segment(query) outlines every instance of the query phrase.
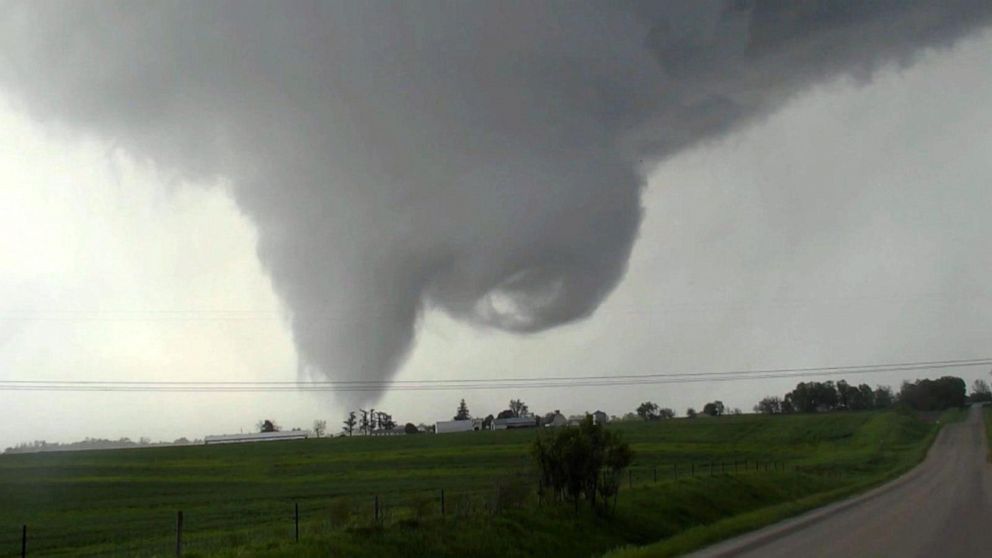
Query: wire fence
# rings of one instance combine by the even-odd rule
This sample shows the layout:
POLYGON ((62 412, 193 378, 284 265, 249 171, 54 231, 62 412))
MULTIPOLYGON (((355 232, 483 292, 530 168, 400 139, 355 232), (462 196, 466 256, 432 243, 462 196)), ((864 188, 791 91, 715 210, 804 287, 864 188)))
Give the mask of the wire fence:
MULTIPOLYGON (((114 525, 47 526, 43 520, 27 525, 9 526, 0 532, 0 556, 55 556, 71 548, 73 556, 135 557, 201 555, 233 547, 277 541, 297 541, 342 530, 374 529, 403 524, 414 526, 423 522, 493 516, 509 509, 554 505, 534 475, 521 473, 500 478, 487 487, 435 488, 360 494, 318 495, 248 502, 234 514, 229 506, 221 510, 200 506, 189 509, 160 509, 131 514, 125 511, 113 519, 114 525)), ((784 461, 744 459, 730 460, 719 460, 633 466, 626 470, 620 486, 620 494, 656 485, 717 477, 766 474, 806 474, 831 477, 843 476, 847 471, 836 466, 791 464, 784 461)))

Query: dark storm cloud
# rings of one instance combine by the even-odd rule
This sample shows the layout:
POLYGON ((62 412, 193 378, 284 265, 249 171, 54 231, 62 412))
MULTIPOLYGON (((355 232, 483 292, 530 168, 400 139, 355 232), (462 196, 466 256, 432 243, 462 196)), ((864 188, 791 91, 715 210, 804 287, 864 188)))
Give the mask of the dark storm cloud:
POLYGON ((0 85, 38 119, 55 121, 113 143, 183 179, 223 179, 258 230, 258 253, 291 315, 293 336, 304 369, 338 378, 388 379, 409 349, 421 310, 429 304, 470 323, 522 332, 539 331, 589 316, 623 277, 640 222, 644 166, 766 114, 807 84, 842 73, 865 78, 883 63, 908 63, 921 48, 946 45, 987 21, 992 9, 986 0, 748 2, 688 1, 647 3, 423 2, 272 3, 252 2, 8 3, 0 16, 0 85))

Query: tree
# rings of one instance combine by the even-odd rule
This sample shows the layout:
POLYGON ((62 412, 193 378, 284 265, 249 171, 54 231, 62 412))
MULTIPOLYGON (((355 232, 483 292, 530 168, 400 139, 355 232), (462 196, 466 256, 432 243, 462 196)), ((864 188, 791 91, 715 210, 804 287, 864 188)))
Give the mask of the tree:
POLYGON ((874 392, 874 408, 878 409, 882 409, 890 407, 893 405, 895 399, 891 387, 878 385, 874 392))
POLYGON ((359 424, 359 430, 366 435, 368 435, 370 431, 370 416, 369 411, 363 410, 365 409, 360 409, 361 417, 359 424))
POLYGON ((969 400, 973 402, 979 402, 992 401, 992 389, 990 389, 989 383, 982 379, 975 379, 971 388, 971 393, 969 400))
POLYGON ((512 417, 524 417, 529 416, 529 410, 527 405, 523 401, 519 399, 509 401, 509 409, 513 413, 512 417))
POLYGON ((498 419, 503 419, 512 418, 516 416, 512 410, 510 409, 506 409, 504 410, 499 412, 496 417, 498 419))
POLYGON ((404 432, 407 434, 417 434, 420 432, 416 425, 413 424, 409 422, 405 424, 404 428, 404 432))
POLYGON ((658 412, 659 406, 655 403, 649 401, 641 403, 636 409, 636 412, 639 417, 644 420, 649 421, 657 420, 659 417, 658 412))
POLYGON ((466 403, 464 399, 461 400, 453 420, 467 420, 471 419, 470 413, 466 403))
POLYGON ((555 498, 571 500, 577 511, 580 500, 584 498, 598 511, 607 511, 610 498, 619 490, 622 471, 630 465, 633 455, 630 445, 623 441, 618 432, 606 429, 601 425, 594 424, 591 416, 586 416, 577 428, 560 429, 538 437, 532 447, 532 455, 540 472, 542 489, 550 489, 555 498))
POLYGON ((796 412, 809 413, 832 410, 837 407, 839 398, 836 386, 831 380, 827 382, 800 382, 793 391, 786 394, 785 399, 796 412))
POLYGON ((670 408, 660 408, 658 414, 660 419, 670 419, 674 418, 676 414, 674 410, 670 408))
POLYGON ((874 408, 875 404, 875 398, 873 390, 866 384, 861 384, 857 387, 857 391, 853 392, 848 408, 852 410, 865 410, 874 408))
POLYGON ((845 380, 842 379, 836 383, 837 399, 837 405, 839 408, 846 409, 850 408, 851 400, 856 389, 848 384, 845 380))
POLYGON ((754 406, 754 410, 756 413, 767 414, 782 414, 782 399, 776 396, 766 396, 754 406))
POLYGON ((705 404, 702 412, 707 415, 713 417, 717 417, 722 416, 725 412, 725 407, 722 401, 717 400, 705 404))
POLYGON ((378 428, 382 430, 391 430, 397 426, 396 422, 393 419, 392 415, 385 412, 377 412, 377 422, 378 428))
POLYGON ((482 426, 483 430, 491 430, 493 427, 493 423, 495 419, 493 415, 489 414, 483 421, 482 426))
POLYGON ((356 415, 356 411, 350 411, 347 417, 343 422, 343 432, 349 436, 352 436, 357 422, 356 415))
POLYGON ((269 419, 263 419, 257 423, 257 427, 260 432, 265 433, 272 432, 276 432, 280 430, 280 427, 271 420, 269 419))
POLYGON ((317 438, 321 438, 326 431, 327 425, 326 420, 321 420, 317 419, 319 420, 314 420, 313 425, 313 430, 317 438))
POLYGON ((697 412, 693 407, 689 407, 686 411, 686 417, 690 419, 693 419, 697 417, 697 412))
POLYGON ((914 409, 923 411, 940 410, 952 407, 962 407, 966 401, 966 385, 963 379, 956 377, 945 376, 935 380, 925 379, 914 382, 904 382, 899 394, 899 401, 914 409))

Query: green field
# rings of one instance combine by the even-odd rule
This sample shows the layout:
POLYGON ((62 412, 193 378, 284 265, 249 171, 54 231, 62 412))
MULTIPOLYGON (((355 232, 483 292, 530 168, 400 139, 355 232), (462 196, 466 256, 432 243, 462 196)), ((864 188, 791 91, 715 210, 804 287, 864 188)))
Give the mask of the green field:
POLYGON ((637 452, 630 476, 625 479, 612 517, 598 517, 583 507, 577 514, 570 507, 539 502, 528 452, 535 430, 371 438, 330 439, 203 447, 171 447, 108 451, 0 456, 0 556, 17 555, 22 523, 29 526, 29 556, 174 556, 176 511, 184 511, 184 556, 595 556, 626 545, 644 545, 667 538, 650 555, 670 554, 746 529, 870 485, 908 468, 921 458, 937 427, 907 414, 892 411, 783 416, 741 416, 614 425, 637 452), (301 542, 295 543, 293 514, 299 504, 301 542), (379 523, 373 517, 376 495, 381 507, 379 523), (440 492, 445 491, 445 516, 440 515, 440 492))

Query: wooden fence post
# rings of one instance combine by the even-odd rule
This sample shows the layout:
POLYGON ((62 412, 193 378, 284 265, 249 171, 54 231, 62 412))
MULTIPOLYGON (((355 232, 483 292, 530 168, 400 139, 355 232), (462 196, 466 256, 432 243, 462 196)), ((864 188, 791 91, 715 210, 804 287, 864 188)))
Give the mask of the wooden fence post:
POLYGON ((440 506, 442 518, 445 514, 445 492, 443 488, 440 491, 440 506))
POLYGON ((27 524, 22 525, 21 550, 21 558, 26 558, 27 554, 27 524))
POLYGON ((632 489, 632 469, 628 469, 628 474, 629 488, 632 489))
POLYGON ((299 521, 300 517, 299 512, 299 507, 298 503, 294 503, 294 512, 295 534, 295 542, 299 542, 300 538, 299 527, 299 521))
POLYGON ((379 502, 379 496, 375 494, 374 501, 374 520, 377 525, 380 517, 379 502))
POLYGON ((182 553, 182 542, 183 520, 183 513, 181 510, 177 512, 176 535, 176 543, 175 552, 177 557, 180 557, 182 553))

